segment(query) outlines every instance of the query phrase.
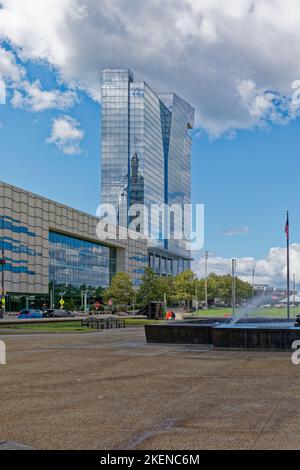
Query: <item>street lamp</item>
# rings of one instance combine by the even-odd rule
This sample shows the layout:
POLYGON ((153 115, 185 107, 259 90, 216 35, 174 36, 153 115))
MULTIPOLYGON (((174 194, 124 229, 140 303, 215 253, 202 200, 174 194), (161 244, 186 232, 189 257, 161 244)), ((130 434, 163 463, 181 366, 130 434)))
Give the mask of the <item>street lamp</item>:
POLYGON ((253 266, 252 277, 252 304, 254 305, 255 289, 255 269, 253 266))
MULTIPOLYGON (((2 277, 1 288, 1 318, 3 318, 3 316, 5 308, 4 309, 5 304, 5 300, 3 301, 5 298, 4 283, 4 266, 6 263, 6 261, 4 257, 4 237, 2 237, 2 242, 1 257, 0 261, 2 277)), ((3 236, 4 234, 4 222, 3 224, 3 236)))
POLYGON ((196 312, 198 309, 198 278, 196 274, 195 293, 195 302, 196 312))
POLYGON ((236 259, 233 258, 232 261, 232 313, 233 317, 235 314, 236 296, 236 279, 235 275, 236 267, 236 259))
POLYGON ((205 308, 208 309, 208 251, 205 251, 205 308))
POLYGON ((296 293, 296 276, 294 272, 293 277, 293 314, 295 318, 295 309, 296 293))

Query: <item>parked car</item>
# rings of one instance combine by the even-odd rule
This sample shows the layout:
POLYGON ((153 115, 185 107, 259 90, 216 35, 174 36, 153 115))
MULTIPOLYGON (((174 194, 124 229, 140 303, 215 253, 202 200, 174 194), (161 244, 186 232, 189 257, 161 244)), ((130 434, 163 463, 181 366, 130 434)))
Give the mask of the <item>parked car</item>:
POLYGON ((30 319, 43 318, 43 314, 42 311, 33 309, 24 309, 18 314, 17 318, 20 319, 30 319))
POLYGON ((71 312, 65 310, 59 309, 48 309, 44 311, 44 317, 53 318, 57 318, 62 317, 60 318, 67 317, 76 317, 74 316, 76 315, 71 312))
POLYGON ((54 309, 43 309, 43 316, 48 318, 51 317, 52 317, 52 313, 54 312, 54 309))

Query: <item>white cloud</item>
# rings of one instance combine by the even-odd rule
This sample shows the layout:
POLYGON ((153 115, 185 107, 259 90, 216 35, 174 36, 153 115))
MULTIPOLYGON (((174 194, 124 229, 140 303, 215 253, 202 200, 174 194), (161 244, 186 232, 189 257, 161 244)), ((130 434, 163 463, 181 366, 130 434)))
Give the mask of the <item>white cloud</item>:
POLYGON ((0 104, 2 105, 6 104, 6 85, 4 81, 4 79, 3 81, 0 74, 0 104))
POLYGON ((65 110, 73 106, 77 101, 77 96, 74 91, 68 90, 64 92, 57 90, 42 90, 40 81, 38 79, 32 83, 25 81, 21 83, 21 89, 15 90, 11 102, 14 107, 21 108, 35 112, 43 111, 47 109, 56 109, 65 110))
POLYGON ((99 71, 106 66, 131 67, 138 78, 144 78, 157 90, 175 90, 197 108, 197 119, 202 128, 212 135, 266 125, 269 121, 284 124, 298 115, 299 109, 290 106, 291 85, 294 80, 300 79, 300 28, 300 4, 297 0, 185 0, 97 0, 7 0, 1 1, 3 7, 0 11, 0 38, 8 39, 22 58, 48 62, 67 83, 77 84, 88 91, 93 97, 99 97, 99 71))
POLYGON ((52 90, 43 90, 40 81, 36 80, 31 83, 26 79, 26 72, 24 67, 17 62, 15 54, 0 46, 0 104, 5 104, 6 100, 7 90, 12 88, 13 92, 11 102, 13 106, 36 112, 48 109, 58 109, 65 110, 74 105, 77 101, 77 93, 73 90, 61 91, 56 89, 52 90))
MULTIPOLYGON (((285 286, 287 269, 286 264, 286 248, 276 247, 270 249, 266 257, 262 259, 257 260, 251 257, 237 258, 237 276, 246 281, 252 283, 252 271, 255 267, 255 279, 256 283, 260 283, 283 287, 285 286)), ((208 262, 208 269, 209 273, 213 272, 220 275, 231 273, 231 259, 210 255, 208 262)), ((290 273, 296 275, 297 284, 300 284, 300 244, 295 243, 290 246, 290 273)), ((202 258, 193 263, 193 269, 200 277, 204 277, 204 259, 202 258)))
POLYGON ((230 227, 222 231, 222 233, 226 236, 236 236, 246 234, 250 232, 250 229, 246 226, 242 226, 244 227, 230 227))
POLYGON ((7 50, 0 46, 0 74, 2 78, 10 82, 14 82, 18 83, 25 74, 24 68, 18 64, 17 64, 15 55, 11 51, 7 51, 7 50))
POLYGON ((84 137, 84 131, 79 128, 79 123, 75 119, 70 116, 65 115, 60 117, 53 120, 52 125, 51 134, 46 142, 50 144, 55 144, 63 153, 71 155, 81 153, 80 143, 84 137))

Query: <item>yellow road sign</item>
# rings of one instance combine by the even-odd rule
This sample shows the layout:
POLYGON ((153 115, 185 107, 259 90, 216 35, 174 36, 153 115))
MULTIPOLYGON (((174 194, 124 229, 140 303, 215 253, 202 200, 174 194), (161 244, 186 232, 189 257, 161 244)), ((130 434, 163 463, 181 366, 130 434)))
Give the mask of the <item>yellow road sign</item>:
POLYGON ((1 300, 3 306, 4 304, 5 306, 5 298, 4 296, 1 300))
POLYGON ((65 303, 63 299, 60 300, 60 304, 62 307, 65 303))

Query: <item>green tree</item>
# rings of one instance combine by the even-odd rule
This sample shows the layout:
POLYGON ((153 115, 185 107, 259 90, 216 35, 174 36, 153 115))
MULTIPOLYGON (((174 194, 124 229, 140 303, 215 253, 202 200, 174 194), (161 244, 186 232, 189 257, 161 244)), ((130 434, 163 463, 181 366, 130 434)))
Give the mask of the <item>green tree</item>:
POLYGON ((240 303, 242 299, 243 300, 247 300, 251 298, 252 296, 252 286, 250 283, 240 280, 242 279, 237 278, 236 281, 236 298, 238 303, 240 303))
POLYGON ((166 299, 168 304, 172 299, 173 301, 174 285, 174 279, 176 279, 172 276, 163 276, 165 277, 160 277, 159 280, 161 295, 160 300, 164 300, 164 294, 166 294, 166 299))
POLYGON ((212 304, 216 298, 220 298, 221 301, 227 302, 228 295, 231 296, 231 284, 228 280, 228 275, 223 276, 219 276, 212 272, 208 277, 208 283, 207 281, 208 291, 208 300, 209 304, 212 304))
POLYGON ((174 282, 174 292, 173 296, 176 300, 181 301, 187 302, 189 307, 190 301, 195 298, 196 288, 196 278, 194 273, 190 270, 186 270, 175 277, 174 282))
MULTIPOLYGON (((215 274, 216 273, 211 273, 208 277, 208 303, 211 304, 213 303, 215 299, 219 299, 223 302, 227 304, 231 304, 232 294, 232 276, 229 274, 220 276, 215 274)), ((243 300, 246 300, 250 298, 252 294, 252 289, 251 285, 247 282, 245 282, 238 278, 236 278, 236 302, 239 303, 243 300)), ((197 295, 198 293, 198 300, 203 301, 205 300, 205 283, 204 278, 198 281, 197 295)))
POLYGON ((105 292, 105 288, 100 286, 101 287, 96 288, 93 293, 94 297, 94 298, 99 299, 97 298, 102 298, 104 296, 105 292))
POLYGON ((146 268, 144 274, 142 278, 142 282, 138 291, 137 298, 138 302, 143 304, 147 304, 152 301, 164 301, 164 294, 168 303, 171 300, 173 292, 173 277, 169 276, 165 276, 161 277, 157 276, 151 268, 146 268))
POLYGON ((160 278, 157 276, 151 268, 146 268, 141 280, 141 284, 138 291, 137 296, 138 301, 143 304, 147 304, 152 301, 160 301, 162 295, 160 278))
POLYGON ((68 311, 69 311, 73 312, 72 311, 76 310, 76 308, 75 303, 73 298, 70 298, 65 301, 64 309, 68 311))
MULTIPOLYGON (((195 282, 197 285, 197 300, 201 302, 204 302, 205 300, 205 283, 204 279, 199 279, 201 280, 196 280, 195 282)), ((196 296, 196 291, 195 293, 195 298, 196 296)))
POLYGON ((131 276, 127 273, 119 272, 112 278, 111 286, 106 290, 105 295, 105 300, 112 300, 113 304, 119 308, 123 308, 130 303, 131 303, 134 297, 135 293, 132 284, 131 276))

